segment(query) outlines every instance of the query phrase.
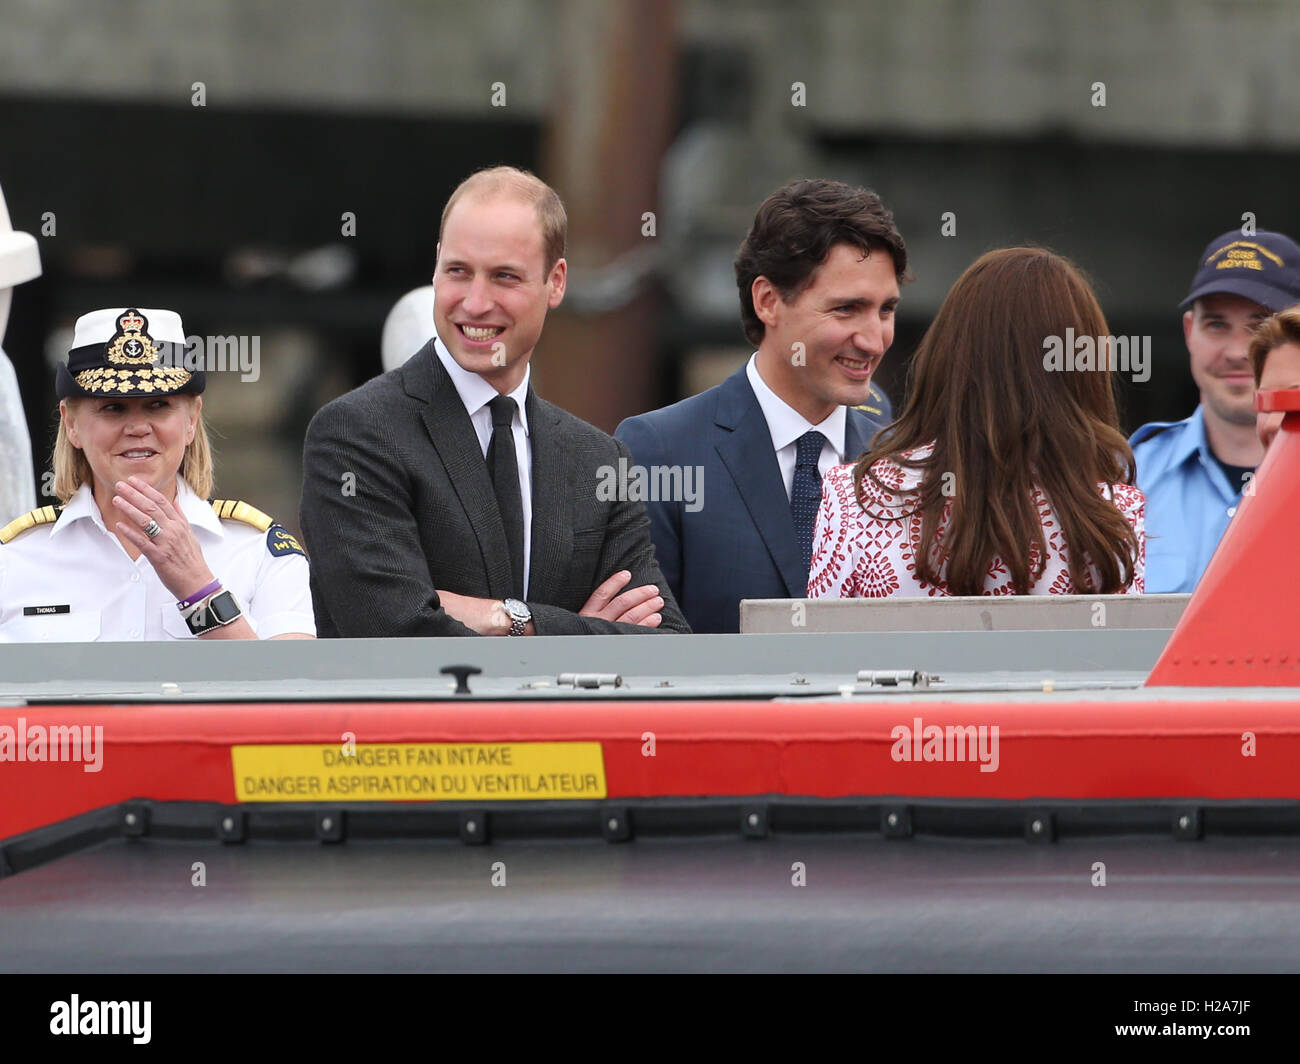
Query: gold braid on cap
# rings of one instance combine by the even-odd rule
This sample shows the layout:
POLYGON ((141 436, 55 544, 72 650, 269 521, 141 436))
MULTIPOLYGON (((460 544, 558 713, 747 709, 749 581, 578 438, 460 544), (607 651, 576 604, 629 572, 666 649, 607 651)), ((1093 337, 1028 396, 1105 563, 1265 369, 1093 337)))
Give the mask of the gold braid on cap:
POLYGON ((154 366, 160 350, 147 331, 147 319, 136 309, 130 308, 119 317, 117 332, 107 346, 106 359, 114 366, 100 366, 75 374, 76 383, 85 391, 100 395, 124 394, 134 392, 167 394, 185 386, 193 375, 185 368, 154 366), (113 368, 117 366, 126 366, 134 368, 113 368))

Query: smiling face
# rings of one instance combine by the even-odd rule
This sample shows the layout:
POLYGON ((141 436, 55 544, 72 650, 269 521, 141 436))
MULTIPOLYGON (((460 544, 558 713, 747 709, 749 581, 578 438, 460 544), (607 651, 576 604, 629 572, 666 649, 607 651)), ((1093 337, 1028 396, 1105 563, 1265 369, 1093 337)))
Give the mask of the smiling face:
POLYGON ((508 193, 485 196, 467 195, 455 204, 443 228, 436 267, 434 316, 439 336, 459 366, 484 378, 503 395, 513 391, 523 379, 527 364, 541 333, 547 310, 559 305, 564 295, 567 265, 561 257, 549 271, 546 267, 541 226, 535 206, 508 193))
MULTIPOLYGON (((1300 389, 1300 346, 1295 343, 1285 343, 1273 349, 1265 357, 1258 387, 1262 390, 1273 389, 1300 389)), ((1285 412, 1261 412, 1256 414, 1256 428, 1261 443, 1267 449, 1279 431, 1285 412)))
POLYGON ((758 277, 752 285, 753 308, 766 329, 759 350, 759 368, 768 386, 813 424, 821 423, 838 406, 858 406, 868 401, 871 377, 893 340, 899 290, 893 258, 885 251, 873 250, 865 258, 860 250, 848 244, 836 244, 816 272, 810 285, 787 303, 766 277, 758 277))
POLYGON ((1183 316, 1185 340, 1189 352, 1191 373, 1197 384, 1206 413, 1227 425, 1254 425, 1255 413, 1253 403, 1254 379, 1248 356, 1249 343, 1256 327, 1271 314, 1268 309, 1242 296, 1221 293, 1202 297, 1183 316))
POLYGON ((69 442, 84 453, 93 474, 96 499, 105 491, 111 499, 114 484, 133 475, 141 477, 170 499, 174 498, 176 477, 187 447, 194 437, 202 400, 198 397, 182 395, 115 398, 93 397, 61 400, 60 411, 69 442))

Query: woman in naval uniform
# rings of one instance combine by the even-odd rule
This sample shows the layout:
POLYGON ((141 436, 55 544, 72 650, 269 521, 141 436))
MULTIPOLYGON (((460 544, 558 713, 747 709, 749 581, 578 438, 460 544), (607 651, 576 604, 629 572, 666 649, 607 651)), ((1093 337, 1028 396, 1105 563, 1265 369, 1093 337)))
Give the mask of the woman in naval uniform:
POLYGON ((99 310, 78 318, 68 361, 57 369, 60 421, 55 447, 53 491, 64 503, 31 511, 0 530, 0 640, 69 642, 99 640, 314 638, 307 558, 289 531, 243 501, 207 501, 212 491, 212 458, 201 410, 206 374, 188 364, 181 318, 174 311, 129 309, 99 310))

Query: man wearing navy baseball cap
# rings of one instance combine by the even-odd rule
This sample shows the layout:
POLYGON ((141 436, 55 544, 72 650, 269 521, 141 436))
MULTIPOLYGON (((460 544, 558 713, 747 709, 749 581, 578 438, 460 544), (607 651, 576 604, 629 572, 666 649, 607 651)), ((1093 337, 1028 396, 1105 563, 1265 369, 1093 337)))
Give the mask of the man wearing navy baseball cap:
POLYGON ((1247 352, 1254 330, 1268 315, 1300 303, 1300 246, 1283 234, 1260 231, 1248 236, 1236 229, 1213 240, 1204 251, 1187 297, 1180 304, 1191 372, 1200 392, 1200 402, 1193 414, 1180 422, 1146 424, 1131 437, 1139 488, 1146 494, 1146 592, 1152 593, 1192 592, 1209 561, 1264 453, 1255 430, 1254 379, 1247 352))

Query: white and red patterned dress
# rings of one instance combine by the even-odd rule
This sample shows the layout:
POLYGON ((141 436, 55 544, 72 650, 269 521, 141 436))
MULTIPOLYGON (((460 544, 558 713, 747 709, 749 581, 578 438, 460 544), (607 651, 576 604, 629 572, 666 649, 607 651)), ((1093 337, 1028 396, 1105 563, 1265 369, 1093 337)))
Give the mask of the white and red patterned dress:
MULTIPOLYGON (((852 463, 831 468, 823 479, 822 501, 816 519, 807 598, 856 598, 950 596, 947 585, 926 583, 916 576, 916 560, 921 551, 921 515, 911 515, 917 497, 896 495, 863 477, 863 491, 868 509, 882 517, 870 517, 856 498, 852 463), (881 519, 884 515, 909 514, 901 520, 881 519)), ((1069 576, 1067 543, 1047 497, 1035 487, 1035 496, 1049 557, 1041 575, 1031 589, 1030 594, 1078 594, 1069 576)), ((1099 492, 1110 499, 1135 529, 1138 545, 1134 582, 1123 592, 1142 593, 1144 589, 1145 533, 1143 493, 1131 485, 1098 485, 1099 492)), ((918 485, 923 471, 900 466, 890 459, 880 459, 871 467, 883 484, 896 491, 918 485)), ((994 558, 985 577, 983 595, 1014 595, 1011 573, 1001 558, 994 558)), ((924 447, 903 455, 907 458, 924 458, 931 448, 924 447)), ((1038 563, 1038 548, 1033 545, 1030 556, 1031 573, 1038 563)))

